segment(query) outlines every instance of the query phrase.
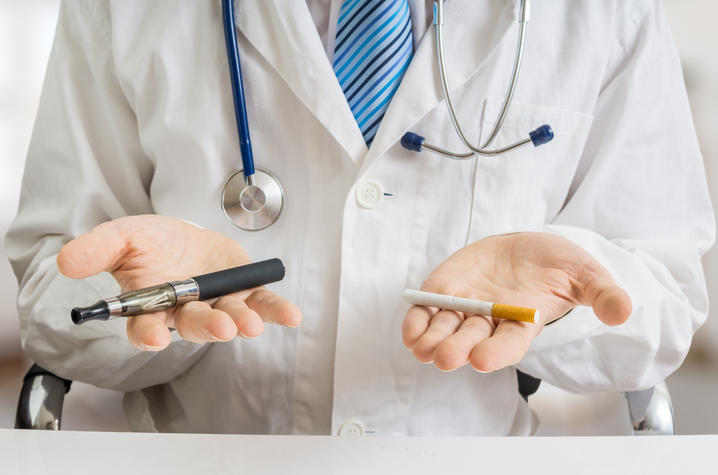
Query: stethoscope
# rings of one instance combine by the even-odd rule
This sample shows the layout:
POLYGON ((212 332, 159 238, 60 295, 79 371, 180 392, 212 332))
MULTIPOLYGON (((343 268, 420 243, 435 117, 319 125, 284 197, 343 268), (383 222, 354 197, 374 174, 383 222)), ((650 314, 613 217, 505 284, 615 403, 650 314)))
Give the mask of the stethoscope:
POLYGON ((235 26, 233 0, 222 0, 223 22, 236 121, 238 132, 240 151, 242 158, 243 169, 229 176, 222 187, 221 200, 222 209, 232 223, 244 230, 255 231, 268 227, 278 219, 283 207, 284 198, 281 184, 272 174, 260 169, 255 169, 249 129, 243 83, 240 65, 235 26))
MULTIPOLYGON (((243 169, 234 173, 226 180, 222 189, 222 208, 230 221, 242 229, 252 231, 264 229, 276 221, 282 211, 284 198, 281 184, 272 174, 259 169, 255 170, 247 117, 243 83, 240 66, 234 17, 233 0, 222 0, 223 21, 228 60, 243 169)), ((518 40, 511 78, 504 101, 493 127, 484 143, 479 146, 473 145, 466 137, 458 121, 448 85, 444 55, 443 28, 443 18, 444 0, 434 0, 434 20, 437 47, 436 54, 444 98, 456 133, 469 151, 457 153, 426 143, 424 137, 408 131, 401 139, 401 145, 408 150, 421 152, 424 148, 453 159, 465 159, 478 155, 498 155, 530 143, 537 147, 551 141, 554 135, 550 125, 543 125, 530 132, 528 137, 507 146, 489 149, 501 129, 512 100, 518 79, 524 50, 525 33, 530 14, 530 0, 521 0, 520 7, 518 40)))

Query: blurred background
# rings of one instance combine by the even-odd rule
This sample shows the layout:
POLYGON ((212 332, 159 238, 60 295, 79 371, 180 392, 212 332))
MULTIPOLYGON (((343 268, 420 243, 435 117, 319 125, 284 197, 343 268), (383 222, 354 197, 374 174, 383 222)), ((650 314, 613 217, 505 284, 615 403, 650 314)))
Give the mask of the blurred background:
MULTIPOLYGON (((0 235, 2 239, 16 211, 24 162, 57 18, 59 0, 0 0, 0 235)), ((718 136, 715 132, 718 109, 718 57, 713 50, 718 42, 718 33, 712 20, 718 16, 718 3, 713 0, 664 0, 682 60, 695 123, 713 196, 718 196, 718 136)), ((718 393, 718 314, 714 311, 696 336, 690 353, 681 368, 666 380, 673 399, 678 434, 718 433, 718 412, 712 407, 718 393)), ((542 421, 539 434, 596 435, 621 433, 628 416, 620 395, 611 393, 586 396, 572 395, 544 384, 530 402, 542 421)), ((30 364, 22 355, 15 303, 17 284, 1 245, 0 248, 0 427, 12 427, 22 377, 30 364)), ((63 429, 119 431, 129 430, 122 414, 120 394, 75 382, 65 402, 63 429)), ((703 260, 712 302, 718 297, 718 251, 715 247, 703 260)))

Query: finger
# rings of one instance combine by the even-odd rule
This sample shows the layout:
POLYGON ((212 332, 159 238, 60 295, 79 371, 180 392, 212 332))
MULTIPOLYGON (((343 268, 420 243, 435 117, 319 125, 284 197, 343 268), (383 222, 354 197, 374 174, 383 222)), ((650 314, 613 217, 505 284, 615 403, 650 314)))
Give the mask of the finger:
POLYGON ((411 306, 405 316, 402 325, 402 338, 405 345, 408 349, 412 350, 419 339, 427 330, 432 317, 435 312, 424 306, 411 306))
POLYGON ((85 278, 103 271, 112 271, 126 249, 126 240, 120 228, 112 220, 95 227, 90 233, 84 234, 66 244, 58 253, 57 262, 60 272, 68 277, 75 278, 85 278))
POLYGON ((511 365, 517 364, 523 357, 528 349, 533 338, 537 331, 524 322, 504 321, 499 322, 492 336, 476 345, 470 354, 469 360, 473 368, 481 372, 489 372, 498 370, 511 365))
POLYGON ((579 281, 585 282, 580 293, 579 299, 582 304, 591 306, 596 316, 604 323, 608 325, 618 325, 626 321, 632 312, 632 302, 626 291, 617 286, 609 272, 595 260, 592 265, 578 277, 579 281))
POLYGON ((300 311, 295 305, 283 298, 268 290, 262 288, 254 291, 245 299, 247 306, 259 314, 264 321, 292 327, 298 326, 301 322, 302 316, 300 311))
POLYGON ((494 330, 494 325, 489 318, 482 316, 470 316, 463 323, 458 330, 454 334, 449 336, 437 346, 433 356, 434 364, 441 370, 448 371, 456 369, 468 362, 470 353, 477 344, 491 336, 494 330))
POLYGON ((156 315, 148 314, 127 318, 127 335, 130 342, 139 349, 147 351, 158 351, 164 349, 170 344, 171 338, 170 332, 163 320, 156 315))
POLYGON ((233 296, 227 296, 218 300, 214 308, 225 312, 231 317, 235 324, 238 332, 242 337, 251 338, 258 336, 264 331, 264 323, 261 317, 253 310, 249 308, 241 298, 233 296))
POLYGON ((186 340, 198 343, 207 342, 228 341, 234 338, 237 334, 237 327, 234 322, 226 312, 219 310, 213 308, 205 302, 197 301, 185 303, 180 309, 178 313, 175 317, 175 326, 181 337, 186 340))
POLYGON ((427 363, 433 361, 434 352, 439 343, 457 330, 463 321, 463 318, 456 312, 443 310, 436 313, 432 319, 427 330, 419 339, 413 349, 413 354, 419 361, 427 363))
POLYGON ((593 311, 600 320, 607 325, 619 325, 626 321, 632 312, 632 302, 628 294, 621 288, 614 285, 605 287, 598 292, 592 303, 593 311))

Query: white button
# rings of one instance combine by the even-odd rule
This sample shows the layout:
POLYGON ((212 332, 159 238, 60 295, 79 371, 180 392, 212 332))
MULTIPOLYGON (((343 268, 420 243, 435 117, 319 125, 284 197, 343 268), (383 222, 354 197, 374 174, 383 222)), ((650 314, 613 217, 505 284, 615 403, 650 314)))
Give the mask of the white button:
POLYGON ((380 183, 373 180, 368 180, 357 185, 355 192, 355 197, 358 205, 364 208, 369 209, 377 207, 381 202, 384 196, 384 190, 380 183))
POLYGON ((338 433, 339 436, 365 436, 365 429, 363 424, 359 420, 355 419, 351 419, 347 421, 339 428, 338 433))

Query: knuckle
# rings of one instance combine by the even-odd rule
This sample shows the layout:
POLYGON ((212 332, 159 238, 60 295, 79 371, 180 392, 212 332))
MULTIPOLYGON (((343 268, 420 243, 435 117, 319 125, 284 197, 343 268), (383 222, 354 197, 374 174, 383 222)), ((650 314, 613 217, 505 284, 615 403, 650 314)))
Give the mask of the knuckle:
POLYGON ((421 287, 422 291, 437 293, 447 295, 453 295, 456 290, 456 285, 452 282, 447 281, 445 278, 438 276, 429 276, 423 283, 421 287))
POLYGON ((254 301, 263 303, 264 302, 271 298, 274 294, 270 291, 265 289, 259 289, 252 293, 250 297, 250 299, 251 297, 254 301))
POLYGON ((496 326, 490 317, 485 316, 481 315, 472 315, 467 317, 464 324, 468 329, 475 330, 479 330, 483 329, 487 327, 491 328, 491 331, 495 330, 496 326))
POLYGON ((221 298, 215 303, 214 308, 226 308, 233 309, 238 307, 242 307, 247 306, 244 304, 244 300, 237 296, 233 295, 229 295, 221 298))

